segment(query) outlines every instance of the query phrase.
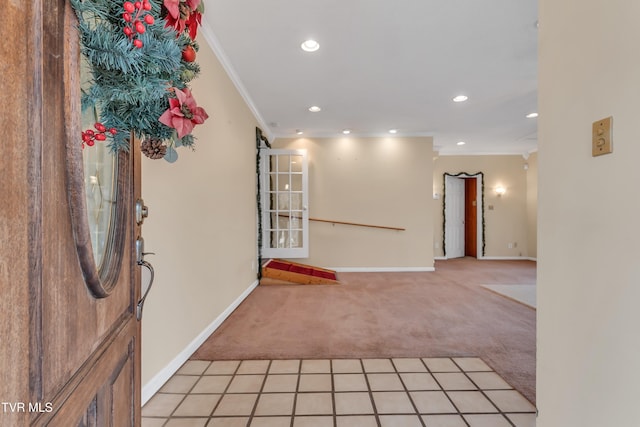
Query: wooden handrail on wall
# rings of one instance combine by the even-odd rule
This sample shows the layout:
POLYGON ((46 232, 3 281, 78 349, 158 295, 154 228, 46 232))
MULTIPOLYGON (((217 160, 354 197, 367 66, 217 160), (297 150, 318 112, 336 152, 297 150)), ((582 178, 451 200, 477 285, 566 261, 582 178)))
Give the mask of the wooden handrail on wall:
MULTIPOLYGON (((326 223, 347 225, 354 226, 371 228, 384 229, 398 231, 406 231, 406 229, 397 227, 385 226, 367 224, 350 222, 331 220, 312 218, 310 216, 309 220, 311 221, 322 222, 326 223)), ((284 214, 280 214, 277 216, 281 217, 292 218, 288 215, 284 214)), ((301 217, 293 217, 299 219, 301 217)))
POLYGON ((406 231, 406 229, 404 228, 385 226, 366 224, 350 222, 341 221, 329 220, 314 218, 309 218, 310 221, 322 222, 336 224, 340 224, 354 226, 373 228, 392 230, 399 231, 406 231))

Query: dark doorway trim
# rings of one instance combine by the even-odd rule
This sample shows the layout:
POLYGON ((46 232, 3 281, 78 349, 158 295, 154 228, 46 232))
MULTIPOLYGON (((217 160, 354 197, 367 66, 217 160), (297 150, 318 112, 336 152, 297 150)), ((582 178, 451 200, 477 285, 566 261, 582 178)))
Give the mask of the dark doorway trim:
POLYGON ((481 256, 484 257, 486 244, 485 237, 485 231, 486 227, 485 220, 485 209, 484 196, 485 192, 484 185, 484 173, 480 172, 472 173, 462 172, 455 174, 445 172, 443 175, 443 202, 442 206, 443 222, 442 246, 444 255, 446 258, 446 180, 447 176, 459 178, 473 178, 480 177, 481 191, 481 237, 482 241, 481 256))

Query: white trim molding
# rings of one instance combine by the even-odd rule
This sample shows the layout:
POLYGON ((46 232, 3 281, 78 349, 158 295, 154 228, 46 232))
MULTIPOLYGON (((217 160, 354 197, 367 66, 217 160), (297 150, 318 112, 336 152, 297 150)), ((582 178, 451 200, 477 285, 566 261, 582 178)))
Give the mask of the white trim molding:
POLYGON ((230 61, 223 49, 209 22, 205 13, 202 18, 202 22, 200 30, 205 40, 212 50, 228 76, 251 111, 256 119, 264 135, 270 140, 274 137, 271 130, 264 120, 258 109, 249 94, 230 61))
POLYGON ((249 295, 260 283, 256 280, 233 302, 183 350, 164 368, 142 387, 141 401, 143 406, 162 387, 209 337, 231 314, 249 295))
POLYGON ((435 267, 330 267, 327 269, 333 270, 337 272, 431 272, 435 271, 435 267))
MULTIPOLYGON (((537 258, 533 257, 527 257, 521 256, 517 257, 501 256, 487 256, 483 257, 479 257, 476 259, 481 260, 525 260, 537 262, 537 258)), ((456 258, 438 257, 434 257, 434 260, 439 261, 445 261, 450 259, 454 259, 456 258)))

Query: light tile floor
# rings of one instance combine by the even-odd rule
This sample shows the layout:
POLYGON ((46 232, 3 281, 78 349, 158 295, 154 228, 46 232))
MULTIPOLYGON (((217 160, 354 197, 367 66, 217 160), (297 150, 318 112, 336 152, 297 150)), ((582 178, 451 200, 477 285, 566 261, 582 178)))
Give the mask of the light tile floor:
POLYGON ((420 427, 535 427, 535 407, 479 358, 398 358, 394 359, 274 360, 216 361, 188 361, 142 409, 142 427, 420 427))

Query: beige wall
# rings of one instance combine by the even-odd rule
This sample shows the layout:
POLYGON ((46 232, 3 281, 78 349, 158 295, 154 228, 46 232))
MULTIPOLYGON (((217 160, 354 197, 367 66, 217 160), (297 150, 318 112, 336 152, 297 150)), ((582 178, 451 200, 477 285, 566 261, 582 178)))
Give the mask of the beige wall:
POLYGON ((640 249, 637 240, 640 235, 638 184, 638 162, 640 158, 640 56, 638 52, 640 3, 623 0, 558 1, 540 0, 539 123, 538 317, 537 402, 539 408, 538 427, 637 427, 640 423, 638 400, 640 391, 640 249), (599 157, 591 157, 592 122, 613 115, 614 153, 599 157))
POLYGON ((345 137, 341 138, 298 139, 278 139, 273 143, 273 148, 306 148, 309 154, 309 217, 333 220, 406 228, 406 231, 393 231, 314 222, 310 222, 310 255, 308 259, 299 261, 321 266, 347 268, 433 268, 432 234, 433 214, 431 210, 432 166, 432 139, 428 137, 402 138, 366 138, 345 137))
POLYGON ((256 278, 252 263, 256 256, 255 151, 255 133, 256 121, 203 38, 198 58, 202 71, 200 78, 194 81, 192 87, 195 99, 207 110, 210 117, 204 125, 196 127, 197 144, 195 153, 180 147, 178 161, 172 165, 162 160, 143 159, 143 196, 151 211, 143 227, 147 250, 157 254, 148 258, 156 268, 156 281, 145 306, 143 324, 143 386, 160 372, 248 288, 256 278))
POLYGON ((530 155, 526 162, 528 168, 526 174, 527 200, 526 199, 527 217, 527 238, 528 244, 527 249, 527 253, 530 258, 537 258, 537 220, 538 198, 538 155, 536 151, 530 155))
POLYGON ((484 173, 485 257, 529 257, 527 213, 527 172, 524 168, 525 159, 519 155, 456 156, 436 156, 433 161, 434 167, 433 192, 440 195, 440 199, 431 199, 434 213, 434 240, 435 254, 439 257, 444 256, 442 247, 443 231, 443 173, 456 174, 462 172, 473 174, 480 172, 484 173), (506 189, 506 193, 499 198, 493 189, 500 185, 506 189), (509 243, 516 243, 512 249, 508 247, 509 243))

